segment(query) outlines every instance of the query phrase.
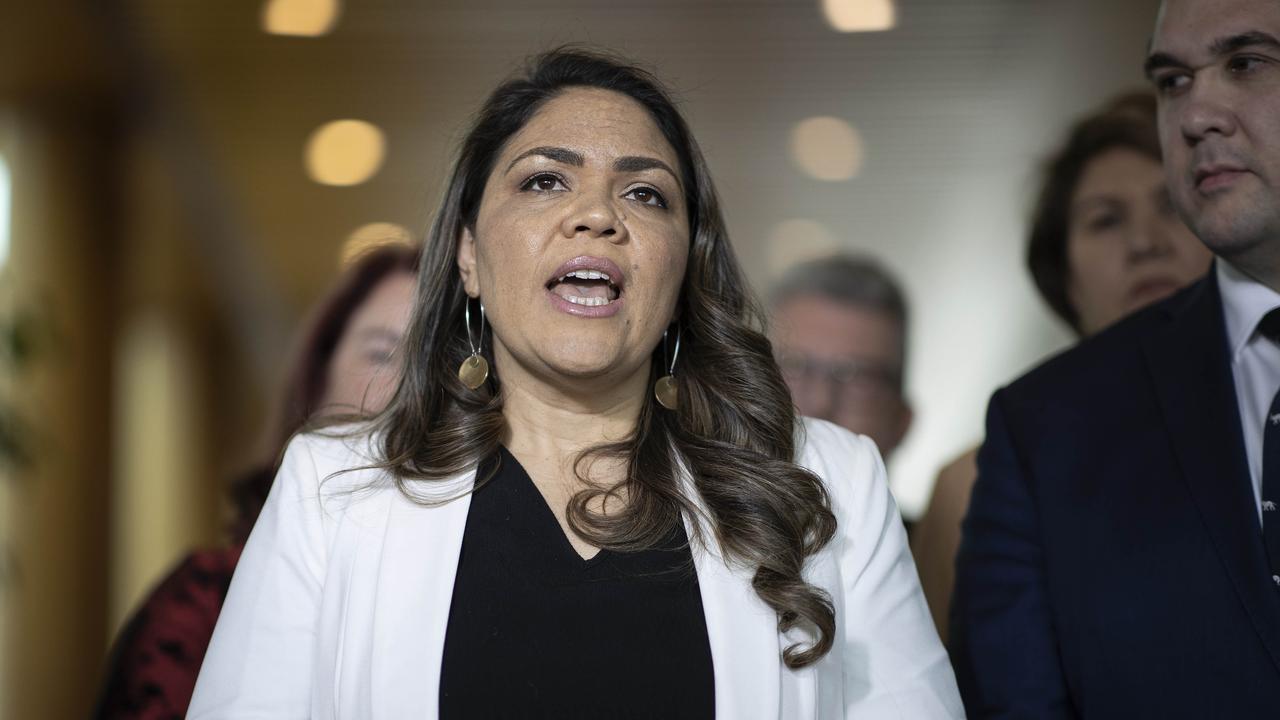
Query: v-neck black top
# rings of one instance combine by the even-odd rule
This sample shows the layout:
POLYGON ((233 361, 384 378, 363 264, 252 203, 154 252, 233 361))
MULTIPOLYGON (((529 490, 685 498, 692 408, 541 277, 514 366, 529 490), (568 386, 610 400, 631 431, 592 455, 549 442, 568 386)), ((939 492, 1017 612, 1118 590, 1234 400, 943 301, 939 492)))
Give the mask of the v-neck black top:
POLYGON ((440 682, 441 718, 712 718, 714 714, 713 668, 701 598, 685 531, 680 524, 657 547, 629 554, 603 549, 587 561, 576 552, 532 479, 504 447, 497 455, 479 464, 478 477, 483 477, 498 463, 497 474, 473 493, 462 544, 446 634, 440 682))

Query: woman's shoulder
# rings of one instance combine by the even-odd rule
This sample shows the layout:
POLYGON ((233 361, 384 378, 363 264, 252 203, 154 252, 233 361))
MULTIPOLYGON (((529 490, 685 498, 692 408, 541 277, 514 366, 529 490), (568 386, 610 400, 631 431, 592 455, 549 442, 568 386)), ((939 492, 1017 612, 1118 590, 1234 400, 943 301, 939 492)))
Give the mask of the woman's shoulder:
POLYGON ((385 504, 382 500, 369 504, 376 498, 385 499, 396 486, 392 476, 382 465, 381 443, 378 435, 359 426, 336 426, 293 436, 286 449, 274 485, 281 497, 278 502, 285 508, 319 509, 328 518, 349 514, 355 507, 385 504))
POLYGON ((859 527, 863 525, 878 526, 884 514, 897 513, 887 483, 885 467, 874 441, 827 421, 806 417, 801 420, 801 436, 797 442, 797 463, 817 475, 826 487, 839 520, 859 527))
POLYGON ((383 454, 381 448, 381 436, 375 431, 361 425, 340 425, 297 434, 291 440, 286 448, 282 462, 282 469, 308 469, 321 478, 330 478, 336 481, 347 476, 355 476, 339 483, 344 485, 368 483, 370 473, 380 473, 383 454))
POLYGON ((315 429, 295 435, 289 444, 290 450, 295 446, 303 448, 319 462, 357 467, 379 462, 382 455, 381 444, 381 433, 365 424, 344 424, 315 429))
POLYGON ((797 441, 797 463, 816 473, 825 480, 830 481, 833 475, 844 476, 852 472, 874 473, 883 471, 883 465, 878 449, 870 438, 856 434, 829 421, 808 417, 802 417, 799 426, 799 437, 797 441))

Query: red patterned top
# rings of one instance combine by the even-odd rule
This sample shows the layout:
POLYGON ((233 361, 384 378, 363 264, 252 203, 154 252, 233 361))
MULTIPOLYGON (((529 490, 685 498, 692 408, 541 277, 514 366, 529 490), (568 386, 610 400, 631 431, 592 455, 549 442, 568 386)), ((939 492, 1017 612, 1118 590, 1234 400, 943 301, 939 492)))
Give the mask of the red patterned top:
POLYGON ((110 657, 95 717, 100 719, 161 720, 180 719, 185 716, 199 671, 235 568, 243 548, 243 543, 228 547, 198 551, 188 556, 157 586, 121 632, 110 657))

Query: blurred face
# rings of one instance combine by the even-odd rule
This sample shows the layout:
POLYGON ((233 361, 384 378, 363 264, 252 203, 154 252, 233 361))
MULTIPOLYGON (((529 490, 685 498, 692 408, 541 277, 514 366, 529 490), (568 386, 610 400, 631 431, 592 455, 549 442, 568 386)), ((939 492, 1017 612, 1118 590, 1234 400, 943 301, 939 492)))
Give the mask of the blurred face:
POLYGON ((361 412, 376 413, 385 407, 398 382, 402 364, 398 346, 407 326, 411 312, 415 280, 409 272, 395 272, 381 281, 351 317, 335 350, 328 372, 328 384, 324 404, 339 412, 361 412))
POLYGON ((1174 202, 1195 233, 1210 249, 1244 270, 1280 288, 1280 4, 1274 0, 1166 0, 1159 16, 1147 65, 1148 74, 1158 91, 1160 131, 1168 180, 1174 202))
POLYGON ((880 311, 856 307, 819 296, 799 295, 786 300, 774 309, 773 326, 775 350, 798 409, 803 415, 825 419, 873 439, 884 456, 888 457, 901 441, 910 424, 911 412, 901 394, 901 330, 891 317, 880 311))
POLYGON ((458 244, 459 266, 467 294, 482 299, 494 334, 494 353, 499 372, 511 379, 514 362, 522 372, 553 383, 605 378, 613 380, 648 372, 649 358, 673 318, 684 274, 690 238, 678 158, 644 108, 625 95, 597 89, 569 89, 549 101, 506 143, 486 184, 474 230, 465 231, 458 244))
POLYGON ((1071 203, 1067 247, 1069 273, 1068 295, 1080 318, 1082 334, 1092 334, 1145 305, 1165 297, 1206 273, 1212 255, 1183 224, 1171 204, 1160 163, 1130 148, 1115 148, 1098 155, 1085 166, 1071 203))

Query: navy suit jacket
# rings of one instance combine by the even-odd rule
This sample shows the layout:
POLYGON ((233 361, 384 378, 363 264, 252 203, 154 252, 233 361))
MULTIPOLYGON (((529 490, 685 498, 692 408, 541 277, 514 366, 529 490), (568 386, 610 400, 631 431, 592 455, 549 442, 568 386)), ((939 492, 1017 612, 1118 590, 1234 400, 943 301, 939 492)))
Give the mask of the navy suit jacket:
POLYGON ((986 440, 978 457, 979 474, 963 529, 951 621, 952 658, 968 713, 972 718, 1280 718, 1280 592, 1271 579, 1246 460, 1216 276, 1212 272, 1197 284, 1056 357, 994 395, 989 405, 986 440))

